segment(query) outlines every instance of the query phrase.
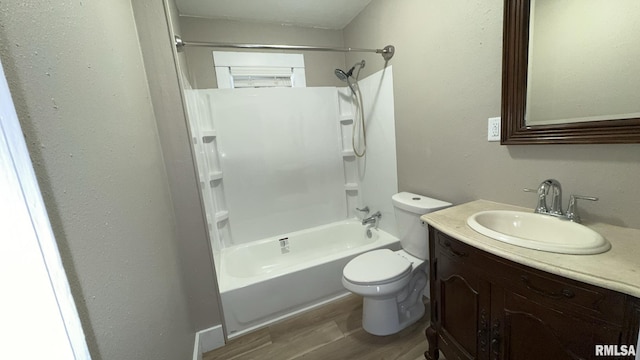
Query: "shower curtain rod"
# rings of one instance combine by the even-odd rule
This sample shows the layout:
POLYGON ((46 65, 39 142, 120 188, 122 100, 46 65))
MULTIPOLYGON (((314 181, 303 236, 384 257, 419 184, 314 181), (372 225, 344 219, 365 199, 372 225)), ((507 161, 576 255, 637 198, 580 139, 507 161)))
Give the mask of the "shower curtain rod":
POLYGON ((282 45, 249 44, 220 43, 187 41, 183 41, 180 36, 176 35, 175 38, 175 45, 178 52, 182 52, 185 46, 203 47, 222 48, 255 49, 274 50, 278 49, 283 50, 318 51, 349 52, 368 52, 381 54, 385 61, 391 60, 395 52, 394 46, 390 45, 385 46, 383 49, 369 49, 347 48, 320 47, 312 46, 282 45))

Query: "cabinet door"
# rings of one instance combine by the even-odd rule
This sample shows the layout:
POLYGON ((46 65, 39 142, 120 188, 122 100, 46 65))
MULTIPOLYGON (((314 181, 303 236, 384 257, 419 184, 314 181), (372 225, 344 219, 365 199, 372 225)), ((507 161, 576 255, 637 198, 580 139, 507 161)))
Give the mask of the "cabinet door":
POLYGON ((450 359, 486 359, 488 355, 490 308, 490 284, 479 277, 473 267, 467 265, 455 258, 460 254, 450 253, 448 249, 437 251, 436 275, 435 295, 439 302, 436 306, 436 329, 438 333, 438 348, 450 359))
MULTIPOLYGON (((638 335, 640 328, 640 299, 631 297, 629 295, 627 303, 626 310, 625 322, 623 330, 623 335, 621 345, 638 345, 640 339, 638 335)), ((636 347, 636 353, 640 348, 640 347, 636 347)))
POLYGON ((530 300, 523 296, 493 285, 491 292, 492 303, 491 316, 491 359, 540 360, 538 359, 571 360, 594 358, 596 344, 618 344, 621 336, 621 328, 592 318, 570 313, 566 311, 559 311, 530 300))

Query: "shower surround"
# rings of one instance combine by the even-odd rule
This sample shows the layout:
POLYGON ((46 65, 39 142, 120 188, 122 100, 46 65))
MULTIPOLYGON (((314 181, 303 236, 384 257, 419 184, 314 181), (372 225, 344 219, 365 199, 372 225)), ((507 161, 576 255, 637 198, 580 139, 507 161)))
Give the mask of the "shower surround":
POLYGON ((359 82, 363 96, 367 130, 367 156, 358 159, 352 150, 351 131, 356 109, 353 103, 350 89, 331 87, 185 90, 188 110, 210 237, 221 293, 227 336, 232 337, 348 293, 341 286, 341 270, 348 259, 364 251, 379 247, 397 248, 395 220, 390 199, 397 191, 392 71, 389 67, 359 82), (354 208, 366 205, 383 213, 378 240, 353 246, 349 245, 364 235, 364 227, 357 222, 350 221, 352 231, 326 232, 332 239, 312 234, 325 227, 346 229, 343 221, 360 216, 354 208), (263 249, 280 249, 281 239, 287 238, 294 233, 297 245, 303 243, 308 251, 274 252, 263 249), (258 274, 255 267, 248 263, 253 256, 264 257, 264 274, 258 274), (270 297, 269 306, 261 301, 239 302, 238 298, 270 297), (238 277, 238 270, 244 267, 253 271, 252 276, 238 277), (256 314, 241 319, 236 314, 256 314), (237 256, 239 249, 247 256, 237 256), (264 292, 275 287, 282 290, 264 292), (359 227, 362 234, 354 235, 359 227))

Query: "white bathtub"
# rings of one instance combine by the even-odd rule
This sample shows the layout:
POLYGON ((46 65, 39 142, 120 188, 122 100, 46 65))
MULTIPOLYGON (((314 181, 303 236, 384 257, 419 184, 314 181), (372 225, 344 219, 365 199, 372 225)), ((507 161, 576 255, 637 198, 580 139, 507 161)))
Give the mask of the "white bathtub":
POLYGON ((227 334, 231 338, 343 296, 349 293, 341 284, 342 270, 348 261, 359 254, 374 249, 382 248, 399 249, 399 242, 397 238, 381 230, 372 229, 372 237, 368 238, 365 233, 365 228, 357 219, 338 222, 263 240, 222 249, 219 260, 218 277, 227 334))

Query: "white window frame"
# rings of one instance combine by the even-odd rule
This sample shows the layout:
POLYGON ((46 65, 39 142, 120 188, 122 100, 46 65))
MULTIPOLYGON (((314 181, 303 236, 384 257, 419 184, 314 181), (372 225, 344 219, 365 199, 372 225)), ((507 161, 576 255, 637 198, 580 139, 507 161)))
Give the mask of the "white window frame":
MULTIPOLYGON (((213 51, 213 56, 218 88, 223 89, 235 88, 234 83, 234 75, 247 76, 254 76, 259 78, 263 78, 272 76, 276 78, 290 78, 290 87, 306 87, 306 80, 305 73, 304 58, 302 54, 265 53, 255 52, 241 52, 213 51)), ((277 86, 283 81, 275 81, 273 85, 277 86)))

